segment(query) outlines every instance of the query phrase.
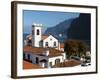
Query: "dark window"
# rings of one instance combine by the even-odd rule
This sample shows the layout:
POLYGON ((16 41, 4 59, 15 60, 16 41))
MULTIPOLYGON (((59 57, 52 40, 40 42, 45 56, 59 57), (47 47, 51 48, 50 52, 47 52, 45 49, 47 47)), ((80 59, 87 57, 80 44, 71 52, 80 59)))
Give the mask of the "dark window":
POLYGON ((30 60, 30 54, 28 54, 28 60, 30 60))
POLYGON ((56 64, 60 63, 60 59, 56 59, 55 61, 55 65, 56 64))
POLYGON ((54 46, 56 46, 56 42, 54 42, 54 46))
POLYGON ((47 43, 46 41, 45 46, 48 47, 48 42, 47 43))
POLYGON ((36 58, 36 64, 40 63, 39 62, 39 58, 37 56, 36 58))
POLYGON ((28 40, 28 46, 31 46, 32 42, 31 40, 28 40))
POLYGON ((25 59, 25 53, 23 53, 23 59, 25 59))
POLYGON ((28 43, 32 43, 32 41, 30 40, 28 40, 28 43))
POLYGON ((52 38, 49 39, 52 40, 52 38))
POLYGON ((39 29, 37 29, 37 35, 41 34, 40 33, 39 29))
POLYGON ((50 61, 49 66, 52 67, 52 62, 51 63, 50 61))

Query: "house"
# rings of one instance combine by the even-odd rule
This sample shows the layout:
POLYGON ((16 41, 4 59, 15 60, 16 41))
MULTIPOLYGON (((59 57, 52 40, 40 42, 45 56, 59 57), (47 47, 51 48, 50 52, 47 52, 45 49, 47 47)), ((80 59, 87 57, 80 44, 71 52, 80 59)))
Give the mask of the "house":
POLYGON ((26 38, 24 47, 23 51, 24 51, 23 55, 23 59, 29 61, 34 64, 38 65, 42 67, 46 67, 48 68, 53 66, 57 64, 65 61, 66 59, 66 55, 64 51, 64 44, 59 42, 59 40, 53 36, 52 35, 46 36, 48 35, 42 35, 42 30, 41 32, 42 28, 41 30, 42 26, 42 24, 33 24, 32 27, 32 34, 28 35, 26 38))
POLYGON ((54 65, 59 63, 64 62, 64 61, 66 58, 65 53, 62 51, 52 48, 46 48, 38 47, 40 48, 29 46, 25 46, 23 52, 24 50, 24 55, 23 53, 24 56, 23 57, 24 59, 29 61, 33 63, 33 64, 40 65, 42 67, 48 67, 48 68, 53 66, 54 65))

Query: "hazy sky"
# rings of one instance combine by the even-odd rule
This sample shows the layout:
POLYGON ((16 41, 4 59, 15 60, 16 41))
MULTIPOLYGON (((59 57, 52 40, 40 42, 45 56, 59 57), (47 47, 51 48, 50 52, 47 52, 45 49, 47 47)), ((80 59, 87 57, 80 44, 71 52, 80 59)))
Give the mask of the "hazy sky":
POLYGON ((31 10, 33 11, 29 10, 24 10, 23 13, 23 17, 24 21, 23 19, 24 23, 23 21, 24 29, 24 33, 31 33, 31 31, 32 23, 36 23, 43 24, 43 28, 44 30, 49 27, 52 27, 56 25, 65 20, 78 17, 79 15, 79 13, 75 13, 65 12, 56 12, 52 11, 54 12, 48 11, 35 11, 31 10))

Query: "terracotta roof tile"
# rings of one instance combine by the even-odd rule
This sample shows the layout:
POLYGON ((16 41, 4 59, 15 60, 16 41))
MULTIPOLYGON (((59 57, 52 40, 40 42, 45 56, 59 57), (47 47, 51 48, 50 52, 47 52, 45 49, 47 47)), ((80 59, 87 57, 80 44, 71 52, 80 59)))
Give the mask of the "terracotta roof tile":
POLYGON ((44 35, 42 35, 42 40, 46 39, 48 36, 44 35))
POLYGON ((26 61, 23 61, 23 69, 36 69, 43 68, 39 66, 26 61))
MULTIPOLYGON (((41 40, 43 40, 47 38, 49 36, 43 35, 42 34, 41 40)), ((26 37, 26 38, 30 40, 32 40, 32 35, 31 34, 26 37)))
POLYGON ((49 50, 49 54, 48 57, 52 57, 61 56, 63 54, 60 54, 65 52, 52 48, 47 48, 37 47, 25 46, 23 49, 24 52, 30 52, 34 54, 41 55, 42 55, 44 51, 49 50))
POLYGON ((31 34, 26 37, 26 38, 30 40, 32 40, 32 34, 31 34))

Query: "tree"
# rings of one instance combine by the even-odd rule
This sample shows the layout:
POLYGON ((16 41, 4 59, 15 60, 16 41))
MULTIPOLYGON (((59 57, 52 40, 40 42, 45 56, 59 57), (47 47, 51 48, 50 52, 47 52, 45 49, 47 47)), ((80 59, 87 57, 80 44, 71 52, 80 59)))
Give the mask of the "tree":
POLYGON ((65 43, 64 51, 66 52, 66 55, 68 59, 72 56, 77 55, 78 51, 78 45, 76 40, 67 40, 65 43))
POLYGON ((88 48, 85 42, 81 41, 80 42, 79 40, 78 45, 79 56, 80 58, 83 54, 85 57, 87 49, 88 48))
POLYGON ((66 53, 67 58, 70 59, 71 56, 76 56, 81 57, 83 54, 84 56, 87 50, 87 45, 84 41, 76 40, 67 40, 65 43, 64 50, 66 53))

